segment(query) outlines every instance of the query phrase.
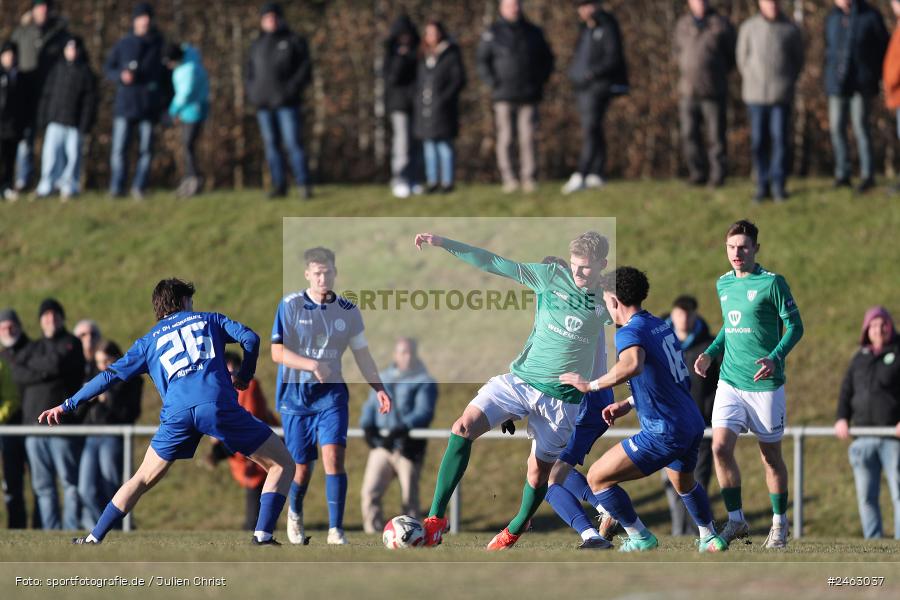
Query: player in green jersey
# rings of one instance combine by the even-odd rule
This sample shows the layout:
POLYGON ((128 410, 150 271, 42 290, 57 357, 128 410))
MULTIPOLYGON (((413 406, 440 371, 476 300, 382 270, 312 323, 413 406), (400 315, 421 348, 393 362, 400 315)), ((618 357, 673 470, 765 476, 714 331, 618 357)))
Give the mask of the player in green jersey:
POLYGON ((488 543, 489 551, 510 548, 525 530, 530 519, 545 497, 552 468, 573 431, 583 393, 559 381, 559 375, 572 371, 590 377, 602 328, 609 318, 598 299, 597 281, 607 262, 609 241, 597 232, 588 232, 571 241, 569 270, 557 264, 517 263, 485 250, 427 233, 418 234, 415 239, 416 246, 430 245, 443 248, 458 258, 484 271, 512 279, 534 290, 537 302, 533 329, 523 350, 510 366, 510 373, 494 377, 485 384, 452 427, 452 433, 440 466, 432 505, 425 523, 427 546, 438 545, 449 526, 444 514, 450 497, 466 470, 473 440, 507 420, 528 417, 528 435, 533 440, 520 510, 507 527, 488 543))
POLYGON ((733 224, 726 234, 726 250, 732 269, 717 281, 717 291, 721 304, 724 324, 716 338, 694 364, 695 371, 704 377, 713 357, 723 357, 712 417, 714 463, 729 519, 721 534, 727 541, 748 536, 749 527, 742 510, 740 470, 733 456, 738 434, 749 430, 757 436, 773 511, 772 526, 766 542, 766 548, 782 548, 786 546, 788 533, 787 508, 787 471, 782 455, 781 443, 785 422, 784 366, 787 355, 802 337, 803 327, 798 308, 784 278, 761 267, 755 260, 759 250, 757 226, 744 219, 733 224))

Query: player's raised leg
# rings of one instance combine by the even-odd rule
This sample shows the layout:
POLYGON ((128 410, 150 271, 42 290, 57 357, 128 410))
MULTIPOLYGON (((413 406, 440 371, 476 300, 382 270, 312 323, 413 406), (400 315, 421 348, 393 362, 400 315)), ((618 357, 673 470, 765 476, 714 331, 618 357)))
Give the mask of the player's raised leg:
POLYGON ((627 481, 643 478, 645 474, 638 468, 627 454, 620 443, 609 450, 591 466, 587 478, 590 487, 603 511, 615 518, 624 528, 629 537, 618 550, 625 552, 652 550, 658 546, 658 540, 645 526, 638 517, 629 496, 618 484, 627 481))
POLYGON ((294 469, 294 463, 283 442, 273 433, 249 458, 265 469, 267 473, 260 499, 260 506, 258 518, 254 533, 254 542, 258 544, 277 544, 273 538, 273 531, 284 506, 286 498, 290 488, 294 469))
POLYGON ((449 525, 445 515, 448 503, 467 467, 473 441, 491 429, 490 422, 484 412, 477 406, 470 403, 466 408, 460 418, 453 424, 449 441, 440 465, 432 503, 428 516, 423 522, 426 532, 425 544, 430 547, 441 543, 443 533, 448 530, 449 525))
POLYGON ((548 488, 548 480, 554 463, 538 459, 534 447, 527 461, 527 476, 519 511, 506 528, 496 535, 487 546, 487 550, 501 550, 511 548, 526 530, 531 518, 540 506, 546 496, 548 488))
POLYGON ((741 481, 740 470, 734 456, 735 448, 738 438, 738 434, 727 427, 713 427, 712 449, 716 473, 722 495, 728 514, 728 520, 721 533, 722 538, 730 543, 733 539, 746 538, 749 534, 749 525, 746 520, 742 508, 741 481))
POLYGON ((74 538, 72 543, 81 544, 94 544, 102 542, 106 534, 122 520, 128 512, 132 510, 142 495, 150 489, 164 477, 172 463, 159 457, 154 448, 149 447, 143 461, 136 473, 127 482, 123 484, 106 507, 89 535, 84 537, 74 538))

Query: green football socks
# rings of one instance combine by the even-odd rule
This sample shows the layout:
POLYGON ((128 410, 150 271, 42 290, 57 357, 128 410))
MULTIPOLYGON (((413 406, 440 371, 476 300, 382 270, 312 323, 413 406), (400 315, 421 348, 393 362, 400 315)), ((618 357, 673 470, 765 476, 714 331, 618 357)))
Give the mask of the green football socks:
POLYGON ((472 441, 452 433, 449 439, 448 445, 440 465, 432 505, 428 516, 444 517, 448 503, 455 489, 462 477, 467 467, 471 451, 472 441))
POLYGON ((548 487, 546 483, 541 486, 534 488, 526 482, 523 491, 523 495, 520 508, 518 513, 509 524, 507 528, 510 533, 514 535, 520 535, 525 529, 528 522, 540 506, 546 495, 548 487))

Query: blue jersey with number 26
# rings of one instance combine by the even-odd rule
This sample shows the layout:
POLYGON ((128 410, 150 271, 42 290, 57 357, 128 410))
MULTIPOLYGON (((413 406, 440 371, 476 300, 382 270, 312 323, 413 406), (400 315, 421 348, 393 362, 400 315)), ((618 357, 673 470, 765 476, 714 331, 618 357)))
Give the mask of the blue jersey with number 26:
POLYGON ((237 377, 248 383, 255 373, 260 339, 250 328, 221 314, 213 313, 181 311, 163 318, 144 336, 136 341, 123 357, 85 384, 83 388, 64 403, 65 412, 70 412, 80 404, 102 393, 117 380, 123 381, 148 372, 164 401, 159 420, 164 421, 166 416, 205 403, 237 403, 237 396, 224 358, 225 344, 239 342, 244 351, 244 359, 237 377))
POLYGON ((690 378, 688 369, 684 362, 680 343, 670 325, 647 311, 642 311, 632 316, 628 322, 616 332, 615 338, 617 353, 621 354, 625 349, 639 345, 646 355, 642 372, 629 381, 642 431, 680 437, 691 437, 704 430, 704 421, 690 393, 690 378))

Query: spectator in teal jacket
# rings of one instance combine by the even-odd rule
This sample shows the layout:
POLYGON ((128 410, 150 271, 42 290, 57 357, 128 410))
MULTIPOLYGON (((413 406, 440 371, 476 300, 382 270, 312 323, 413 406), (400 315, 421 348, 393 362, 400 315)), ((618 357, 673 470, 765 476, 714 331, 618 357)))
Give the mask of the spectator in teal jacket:
POLYGON ((195 150, 196 142, 209 112, 209 85, 207 73, 202 63, 202 59, 198 50, 186 43, 170 45, 166 52, 166 61, 172 72, 174 95, 168 110, 170 117, 177 122, 181 122, 184 159, 184 177, 176 192, 177 197, 189 197, 195 195, 202 189, 204 180, 197 167, 195 150))

